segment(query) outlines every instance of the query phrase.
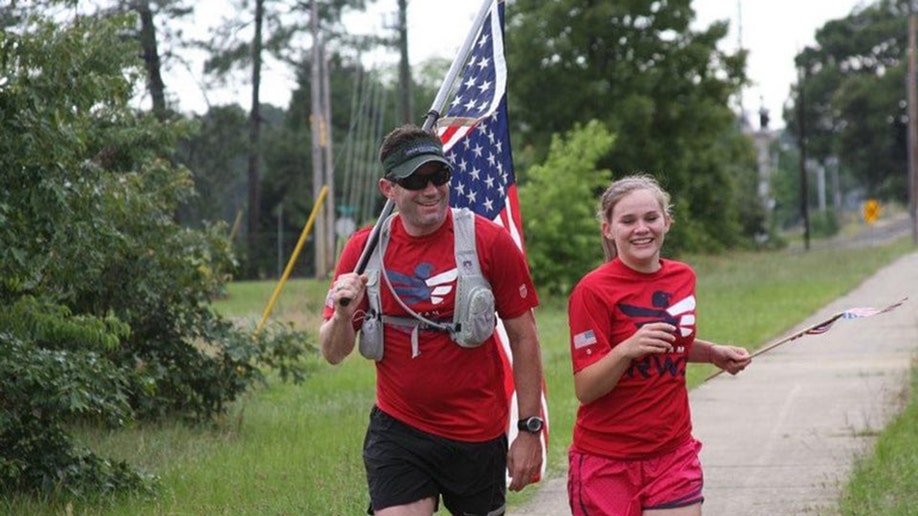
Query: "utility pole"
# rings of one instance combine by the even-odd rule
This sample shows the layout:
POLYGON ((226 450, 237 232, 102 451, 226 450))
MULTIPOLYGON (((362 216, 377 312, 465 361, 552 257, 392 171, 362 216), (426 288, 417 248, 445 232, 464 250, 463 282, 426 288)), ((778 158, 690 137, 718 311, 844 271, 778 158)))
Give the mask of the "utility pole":
POLYGON ((398 21, 400 62, 399 73, 401 102, 400 103, 402 122, 406 124, 412 122, 411 84, 410 67, 408 53, 407 10, 407 0, 398 0, 398 21))
POLYGON ((335 209, 336 205, 335 198, 335 187, 334 168, 332 148, 332 117, 330 91, 330 80, 329 59, 322 46, 322 61, 323 117, 324 123, 323 140, 325 180, 328 191, 324 206, 325 215, 326 263, 333 267, 337 252, 335 226, 336 218, 335 209))
MULTIPOLYGON (((743 49, 743 32, 742 9, 742 0, 737 0, 737 49, 741 52, 743 49)), ((743 89, 740 87, 738 95, 738 101, 741 120, 746 121, 746 115, 745 111, 743 89)))
POLYGON ((809 73, 808 64, 804 64, 803 69, 800 75, 798 97, 798 116, 799 138, 800 161, 799 165, 800 171, 800 203, 804 226, 804 244, 807 251, 810 249, 810 228, 808 204, 808 188, 806 164, 806 149, 807 143, 805 115, 805 84, 809 73))
POLYGON ((916 82, 916 15, 914 2, 910 0, 909 5, 908 36, 907 88, 908 110, 908 167, 909 203, 912 226, 913 243, 918 246, 918 163, 916 165, 918 149, 918 82, 916 82))
POLYGON ((251 48, 252 66, 251 76, 252 80, 251 106, 249 117, 249 144, 247 164, 248 196, 248 218, 247 249, 249 257, 249 269, 253 273, 256 268, 252 263, 253 258, 257 256, 259 223, 260 219, 260 164, 261 160, 260 141, 261 128, 260 93, 263 41, 264 0, 255 0, 254 34, 251 48))
MULTIPOLYGON (((322 61, 321 38, 319 32, 317 0, 311 0, 310 24, 313 42, 311 58, 310 86, 311 92, 311 113, 310 117, 312 152, 313 186, 314 198, 317 202, 319 193, 322 189, 325 179, 323 155, 325 124, 321 89, 324 82, 321 75, 322 67, 322 61)), ((315 233, 314 239, 315 247, 315 278, 323 278, 327 275, 329 267, 327 258, 326 217, 324 210, 318 210, 314 227, 315 233)))

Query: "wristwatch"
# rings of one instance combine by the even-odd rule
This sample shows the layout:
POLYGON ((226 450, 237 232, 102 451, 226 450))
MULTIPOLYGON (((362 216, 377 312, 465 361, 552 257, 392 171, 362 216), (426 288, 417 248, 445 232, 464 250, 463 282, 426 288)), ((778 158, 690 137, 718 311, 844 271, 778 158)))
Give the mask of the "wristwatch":
POLYGON ((524 419, 519 420, 517 426, 519 431, 524 431, 535 434, 541 432, 544 426, 544 422, 541 418, 536 416, 532 416, 524 419))

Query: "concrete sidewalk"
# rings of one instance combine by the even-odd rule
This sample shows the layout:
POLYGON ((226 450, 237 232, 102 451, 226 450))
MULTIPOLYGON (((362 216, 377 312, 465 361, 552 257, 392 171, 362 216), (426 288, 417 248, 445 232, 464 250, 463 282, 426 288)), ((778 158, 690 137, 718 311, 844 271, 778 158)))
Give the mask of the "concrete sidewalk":
MULTIPOLYGON (((803 337, 757 357, 751 366, 738 376, 721 375, 690 392, 695 436, 705 444, 701 456, 705 474, 704 516, 832 514, 841 489, 858 455, 869 451, 876 435, 902 406, 910 363, 918 350, 918 253, 912 253, 889 265, 851 292, 808 317, 793 333, 855 306, 882 308, 907 296, 910 300, 895 310, 866 319, 838 320, 828 333, 803 337)), ((565 477, 544 481, 526 507, 512 508, 507 514, 534 516, 569 515, 565 477)))

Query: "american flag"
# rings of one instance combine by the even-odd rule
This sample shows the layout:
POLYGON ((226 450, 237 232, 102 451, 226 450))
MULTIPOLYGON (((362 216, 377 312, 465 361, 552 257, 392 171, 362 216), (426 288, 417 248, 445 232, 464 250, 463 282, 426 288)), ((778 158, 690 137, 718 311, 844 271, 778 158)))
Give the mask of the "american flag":
POLYGON ((907 298, 903 299, 884 308, 864 307, 856 307, 848 309, 842 312, 837 313, 828 320, 818 324, 808 329, 805 334, 819 334, 827 332, 835 322, 840 319, 854 319, 872 316, 888 312, 896 308, 905 302, 907 298))
POLYGON ((496 1, 471 49, 468 61, 446 113, 438 122, 438 130, 448 157, 453 164, 455 173, 451 183, 451 204, 456 207, 466 207, 506 227, 520 247, 524 249, 522 230, 509 137, 506 100, 507 73, 503 50, 503 1, 496 1))
POLYGON ((817 324, 812 326, 801 332, 796 336, 799 337, 806 335, 816 335, 821 334, 827 332, 838 319, 842 317, 842 313, 839 313, 834 315, 830 318, 817 324))
POLYGON ((871 316, 887 312, 892 310, 903 304, 908 298, 904 298, 901 300, 882 309, 869 307, 853 308, 842 312, 842 319, 852 319, 871 316))
MULTIPOLYGON (((510 145, 506 101, 507 72, 503 49, 504 2, 495 0, 470 51, 462 74, 445 115, 438 122, 438 133, 444 144, 444 149, 453 166, 450 203, 456 208, 466 207, 506 228, 520 249, 525 253, 525 248, 510 145)), ((512 355, 503 325, 499 320, 496 334, 501 345, 505 367, 505 387, 510 409, 508 435, 512 442, 518 431, 516 425, 519 415, 512 375, 512 355)), ((541 409, 544 421, 542 475, 547 464, 548 412, 543 382, 541 409)))

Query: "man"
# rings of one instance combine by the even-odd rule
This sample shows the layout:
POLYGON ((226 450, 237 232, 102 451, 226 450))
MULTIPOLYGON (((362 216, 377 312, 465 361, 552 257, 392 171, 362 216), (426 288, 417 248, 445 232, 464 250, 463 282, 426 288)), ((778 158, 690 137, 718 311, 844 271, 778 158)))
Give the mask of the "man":
POLYGON ((320 335, 321 350, 328 363, 338 364, 354 350, 358 327, 361 331, 361 354, 374 359, 377 370, 377 400, 370 417, 363 453, 371 501, 368 513, 380 516, 430 515, 438 509, 440 497, 450 513, 466 515, 500 515, 505 513, 506 475, 509 469, 511 491, 521 490, 540 473, 542 458, 540 407, 542 367, 535 319, 532 310, 539 302, 523 255, 503 228, 480 216, 449 209, 450 166, 437 136, 410 124, 393 130, 385 139, 378 154, 385 173, 377 184, 382 194, 396 204, 398 212, 390 218, 364 274, 353 273, 370 232, 368 228, 356 233, 345 246, 327 300, 320 335), (504 388, 504 367, 499 344, 493 335, 493 309, 487 334, 475 336, 470 343, 456 336, 455 305, 464 302, 458 277, 467 275, 471 259, 456 267, 464 219, 474 222, 474 243, 481 274, 490 285, 497 314, 503 319, 513 356, 513 374, 518 400, 521 431, 508 450, 506 431, 509 414, 504 388))

